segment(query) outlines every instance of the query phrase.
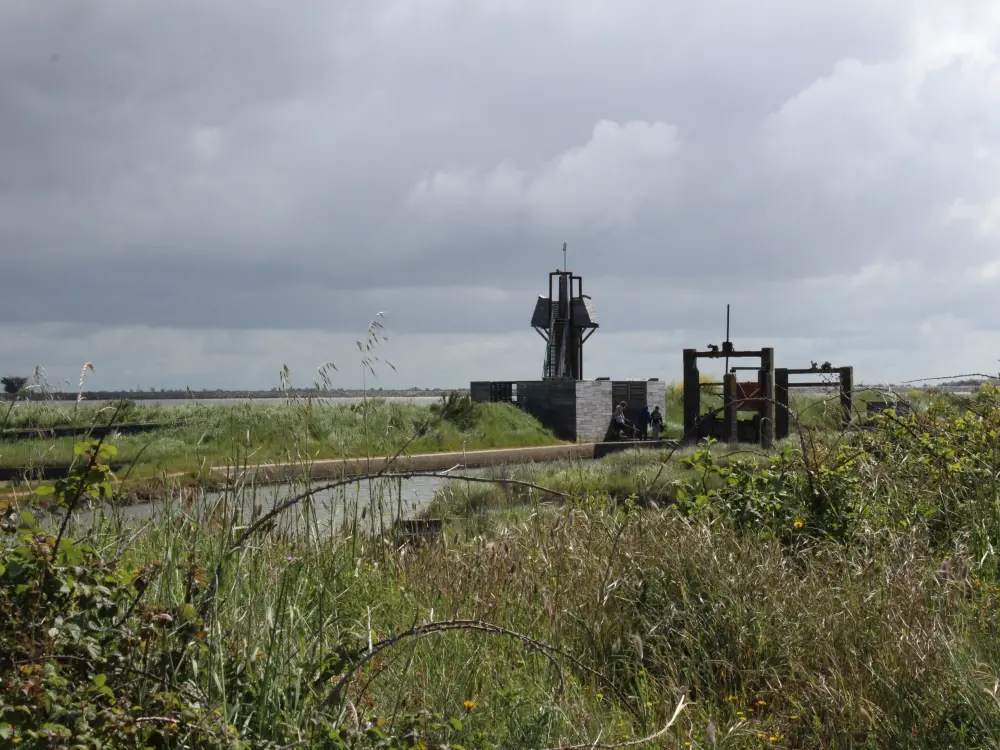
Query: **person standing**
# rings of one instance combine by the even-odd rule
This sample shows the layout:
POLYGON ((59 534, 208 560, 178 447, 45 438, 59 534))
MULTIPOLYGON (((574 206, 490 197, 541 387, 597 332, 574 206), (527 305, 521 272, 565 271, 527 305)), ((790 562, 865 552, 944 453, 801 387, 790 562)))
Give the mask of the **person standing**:
POLYGON ((658 441, 663 428, 663 416, 658 405, 656 406, 650 416, 650 424, 654 441, 658 441))
POLYGON ((648 439, 648 429, 650 421, 650 411, 647 403, 643 407, 640 413, 638 426, 639 430, 639 439, 644 440, 648 439))
POLYGON ((623 440, 625 432, 625 422, 624 411, 627 403, 623 401, 616 406, 613 416, 613 423, 615 431, 619 440, 623 440))

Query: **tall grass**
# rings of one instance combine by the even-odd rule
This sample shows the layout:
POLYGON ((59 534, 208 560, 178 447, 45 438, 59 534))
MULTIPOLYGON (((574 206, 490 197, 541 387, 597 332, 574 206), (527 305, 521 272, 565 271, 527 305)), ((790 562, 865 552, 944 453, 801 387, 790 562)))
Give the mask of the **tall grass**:
MULTIPOLYGON (((395 523, 408 514, 395 476, 324 489, 307 481, 271 488, 236 483, 215 494, 169 481, 152 517, 136 516, 105 496, 107 446, 83 447, 83 463, 55 492, 53 515, 0 499, 0 743, 21 739, 21 746, 224 747, 452 747, 523 748, 612 746, 658 735, 651 745, 670 747, 993 747, 1000 744, 1000 643, 995 614, 1000 598, 1000 394, 988 391, 964 402, 930 403, 906 421, 889 412, 859 431, 803 434, 767 453, 735 453, 717 445, 496 471, 494 487, 456 482, 438 496, 425 515, 445 519, 439 534, 413 535, 395 523), (64 512, 85 495, 93 500, 87 514, 73 513, 65 534, 57 533, 64 512), (663 735, 682 698, 688 703, 663 735)), ((231 464, 277 452, 304 463, 317 443, 353 446, 370 453, 391 453, 421 429, 426 412, 371 401, 358 409, 310 404, 223 413, 234 422, 196 444, 215 445, 231 464)), ((500 433, 537 435, 516 409, 491 405, 464 429, 446 421, 411 444, 418 449, 500 433)))
MULTIPOLYGON (((787 445, 768 455, 730 455, 720 446, 677 453, 662 473, 655 454, 616 455, 605 461, 519 469, 516 475, 571 492, 571 499, 558 501, 514 487, 487 489, 488 503, 461 506, 479 493, 451 490, 438 502, 452 514, 439 537, 407 544, 392 530, 394 481, 376 481, 369 497, 336 494, 340 523, 324 528, 307 500, 289 509, 277 525, 231 557, 210 608, 197 652, 143 654, 135 667, 190 686, 256 746, 280 746, 310 735, 318 720, 375 726, 390 737, 426 709, 442 718, 422 736, 429 741, 480 747, 544 747, 593 741, 624 742, 655 732, 685 695, 690 703, 661 744, 734 747, 988 747, 1000 742, 1000 716, 995 689, 1000 660, 994 611, 1000 597, 995 550, 1000 526, 997 494, 975 478, 1000 460, 991 434, 1000 423, 1000 400, 983 416, 942 417, 932 412, 919 425, 883 420, 873 431, 815 444, 808 459, 787 445), (579 660, 553 663, 517 639, 469 630, 403 640, 361 671, 340 705, 333 699, 337 654, 366 652, 369 643, 420 624, 457 619, 490 624, 555 646, 579 660), (686 497, 646 508, 614 490, 624 476, 646 487, 684 488, 686 497), (809 483, 846 521, 839 535, 822 532, 826 510, 815 507, 809 483), (934 466, 949 439, 957 456, 966 463, 956 468, 934 466)), ((267 510, 267 497, 248 486, 216 498, 198 495, 165 504, 156 522, 137 529, 111 510, 79 527, 107 557, 156 568, 146 600, 162 612, 177 613, 201 598, 232 541, 267 510)))

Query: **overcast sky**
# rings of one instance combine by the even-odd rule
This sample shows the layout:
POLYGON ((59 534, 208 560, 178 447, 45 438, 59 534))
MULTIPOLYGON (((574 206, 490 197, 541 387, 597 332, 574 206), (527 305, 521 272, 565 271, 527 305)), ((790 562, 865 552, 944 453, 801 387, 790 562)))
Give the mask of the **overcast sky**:
POLYGON ((380 311, 388 332, 377 386, 462 386, 472 379, 536 378, 545 352, 528 322, 568 242, 570 269, 583 276, 602 326, 586 346, 586 376, 680 378, 681 350, 723 340, 726 302, 732 303, 733 338, 738 346, 775 346, 779 366, 802 366, 813 360, 854 365, 859 381, 892 380, 1000 370, 1000 3, 926 0, 713 0, 212 0, 52 2, 0 0, 0 375, 44 367, 51 382, 75 381, 84 362, 94 363, 89 387, 270 388, 286 363, 296 384, 311 385, 322 362, 336 362, 339 386, 360 385, 362 368, 356 342, 380 311))

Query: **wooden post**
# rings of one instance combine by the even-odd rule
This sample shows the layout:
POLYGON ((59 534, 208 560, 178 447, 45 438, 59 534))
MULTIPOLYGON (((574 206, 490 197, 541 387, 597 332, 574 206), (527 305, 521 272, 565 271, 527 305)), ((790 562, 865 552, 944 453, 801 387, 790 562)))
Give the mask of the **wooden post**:
POLYGON ((683 409, 684 431, 683 439, 697 442, 699 438, 698 423, 700 416, 700 409, 701 399, 699 374, 695 349, 684 349, 683 354, 683 409))
POLYGON ((777 441, 788 437, 790 416, 789 409, 789 394, 788 390, 789 376, 787 368, 775 368, 775 421, 774 436, 777 441))
POLYGON ((762 405, 760 430, 761 446, 765 448, 773 447, 775 422, 775 381, 774 348, 762 348, 761 353, 761 371, 760 375, 764 401, 762 405))
POLYGON ((723 380, 724 414, 723 423, 724 425, 723 432, 726 442, 738 442, 738 426, 737 379, 735 374, 725 373, 723 380))
POLYGON ((853 413, 853 367, 842 367, 840 370, 840 401, 844 414, 843 418, 845 427, 851 424, 853 413))

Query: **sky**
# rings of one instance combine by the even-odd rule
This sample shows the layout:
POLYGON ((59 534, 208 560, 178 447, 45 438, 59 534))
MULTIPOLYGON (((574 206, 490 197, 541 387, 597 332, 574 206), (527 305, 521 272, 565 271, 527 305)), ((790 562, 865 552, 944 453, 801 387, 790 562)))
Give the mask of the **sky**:
POLYGON ((534 303, 568 248, 569 268, 583 277, 601 325, 585 347, 584 376, 681 378, 682 350, 724 340, 726 303, 737 348, 774 346, 778 366, 854 365, 856 380, 869 383, 1000 371, 1000 3, 954 0, 759 0, 476 0, 215 0, 51 2, 0 0, 0 374, 26 374, 41 366, 51 384, 73 389, 86 362, 88 388, 271 388, 287 364, 293 385, 311 386, 322 364, 335 363, 334 387, 460 387, 472 380, 540 378, 545 346, 529 325, 534 303), (376 317, 383 325, 373 375, 364 376, 360 342, 376 317))

